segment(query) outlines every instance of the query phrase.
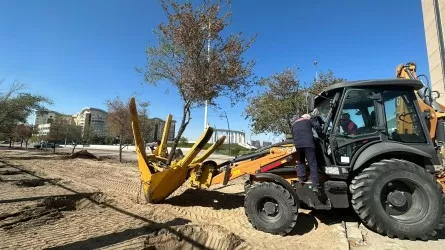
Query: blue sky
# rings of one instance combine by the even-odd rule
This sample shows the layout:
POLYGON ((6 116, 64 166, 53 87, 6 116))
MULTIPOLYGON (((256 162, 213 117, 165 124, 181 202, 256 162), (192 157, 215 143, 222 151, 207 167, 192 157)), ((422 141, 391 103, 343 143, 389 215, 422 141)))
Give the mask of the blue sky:
MULTIPOLYGON (((159 2, 154 0, 70 0, 10 1, 2 0, 0 4, 0 78, 7 83, 17 80, 27 84, 30 91, 50 97, 54 102, 50 109, 69 114, 76 113, 86 106, 106 109, 105 100, 117 96, 127 98, 138 91, 137 100, 150 101, 150 116, 164 118, 170 112, 177 121, 181 119, 181 106, 177 93, 167 85, 150 86, 142 82, 142 77, 133 69, 137 66, 144 66, 146 58, 144 52, 147 42, 154 42, 152 31, 165 18, 160 8, 159 2)), ((277 0, 273 1, 233 0, 232 6, 233 16, 228 32, 242 32, 247 37, 258 33, 258 39, 245 56, 256 61, 255 75, 266 76, 290 66, 299 66, 301 70, 299 76, 302 81, 309 81, 315 76, 314 60, 318 60, 318 69, 325 71, 332 69, 336 74, 349 80, 379 78, 394 78, 396 65, 410 61, 417 61, 418 71, 428 75, 427 55, 420 0, 393 0, 353 1, 339 0, 289 1, 277 0)), ((234 107, 230 107, 227 100, 221 98, 220 102, 229 117, 231 129, 247 131, 247 139, 273 140, 272 135, 250 135, 248 122, 242 114, 246 102, 240 102, 234 107)), ((192 119, 184 135, 191 139, 196 139, 203 130, 203 108, 192 111, 192 119)), ((209 109, 209 123, 218 128, 227 128, 226 121, 209 109)))

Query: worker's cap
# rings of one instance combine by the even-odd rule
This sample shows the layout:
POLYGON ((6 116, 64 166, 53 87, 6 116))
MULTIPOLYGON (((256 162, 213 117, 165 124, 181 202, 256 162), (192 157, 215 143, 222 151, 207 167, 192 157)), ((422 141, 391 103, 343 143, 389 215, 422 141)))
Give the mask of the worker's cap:
POLYGON ((307 119, 310 119, 312 117, 308 114, 304 114, 300 117, 307 119))

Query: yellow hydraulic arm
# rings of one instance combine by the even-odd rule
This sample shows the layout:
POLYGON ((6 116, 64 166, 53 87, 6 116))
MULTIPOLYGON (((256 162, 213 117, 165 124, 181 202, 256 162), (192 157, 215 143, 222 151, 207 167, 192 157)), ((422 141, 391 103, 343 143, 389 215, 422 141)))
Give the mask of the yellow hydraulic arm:
MULTIPOLYGON (((437 112, 433 107, 424 102, 424 100, 420 97, 419 93, 416 93, 418 103, 420 108, 422 112, 429 111, 430 114, 429 133, 432 140, 436 139, 436 132, 437 124, 439 119, 445 119, 445 113, 441 112, 437 112)), ((396 69, 396 78, 407 79, 417 79, 416 68, 416 63, 410 62, 404 65, 400 63, 396 69)), ((400 126, 403 126, 403 128, 397 128, 401 131, 405 131, 405 129, 412 133, 412 124, 404 123, 400 123, 400 126)), ((397 107, 400 113, 406 113, 408 112, 404 106, 402 101, 401 104, 397 107)), ((441 105, 442 104, 437 103, 441 110, 445 110, 445 106, 441 105)), ((411 121, 406 121, 409 122, 411 121)))

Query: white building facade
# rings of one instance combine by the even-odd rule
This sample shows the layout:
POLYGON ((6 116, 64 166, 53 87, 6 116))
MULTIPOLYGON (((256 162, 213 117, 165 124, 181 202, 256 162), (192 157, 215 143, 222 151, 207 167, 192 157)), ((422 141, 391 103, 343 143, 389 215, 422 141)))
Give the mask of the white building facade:
POLYGON ((51 124, 49 123, 44 123, 46 124, 41 124, 37 125, 37 129, 38 131, 37 135, 40 136, 44 136, 49 135, 50 131, 51 124))
POLYGON ((107 112, 103 110, 95 108, 86 107, 79 112, 73 115, 73 119, 76 125, 82 127, 82 138, 88 135, 92 135, 100 137, 105 137, 107 133, 106 126, 107 112))
POLYGON ((212 137, 210 141, 208 142, 213 143, 217 141, 217 140, 223 136, 227 136, 224 142, 226 144, 228 144, 230 140, 231 145, 232 144, 245 144, 245 132, 243 131, 230 130, 220 129, 215 129, 212 137), (229 141, 229 137, 230 135, 230 139, 229 141))
POLYGON ((33 134, 39 136, 44 136, 49 135, 51 126, 51 123, 56 119, 64 119, 67 123, 72 124, 73 122, 71 116, 66 115, 53 111, 46 110, 42 111, 37 111, 36 114, 35 125, 37 129, 37 133, 33 134))

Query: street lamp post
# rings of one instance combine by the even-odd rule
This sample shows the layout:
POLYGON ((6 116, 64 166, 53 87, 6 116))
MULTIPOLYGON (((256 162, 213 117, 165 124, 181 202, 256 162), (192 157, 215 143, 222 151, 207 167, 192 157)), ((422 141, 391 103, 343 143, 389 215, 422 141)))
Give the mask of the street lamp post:
MULTIPOLYGON (((209 65, 209 69, 210 67, 210 21, 208 24, 208 31, 207 48, 207 61, 209 65)), ((205 130, 208 126, 208 100, 205 100, 204 115, 204 128, 205 130)), ((210 69, 208 73, 208 79, 210 76, 210 69)), ((208 81, 210 80, 209 78, 208 81)))
POLYGON ((229 121, 227 115, 225 111, 223 111, 224 113, 224 115, 219 116, 221 117, 225 117, 226 119, 227 124, 228 128, 228 132, 229 142, 228 140, 229 146, 229 155, 231 155, 231 135, 229 121))
POLYGON ((318 61, 314 61, 315 73, 315 82, 318 82, 318 70, 317 69, 318 61))

